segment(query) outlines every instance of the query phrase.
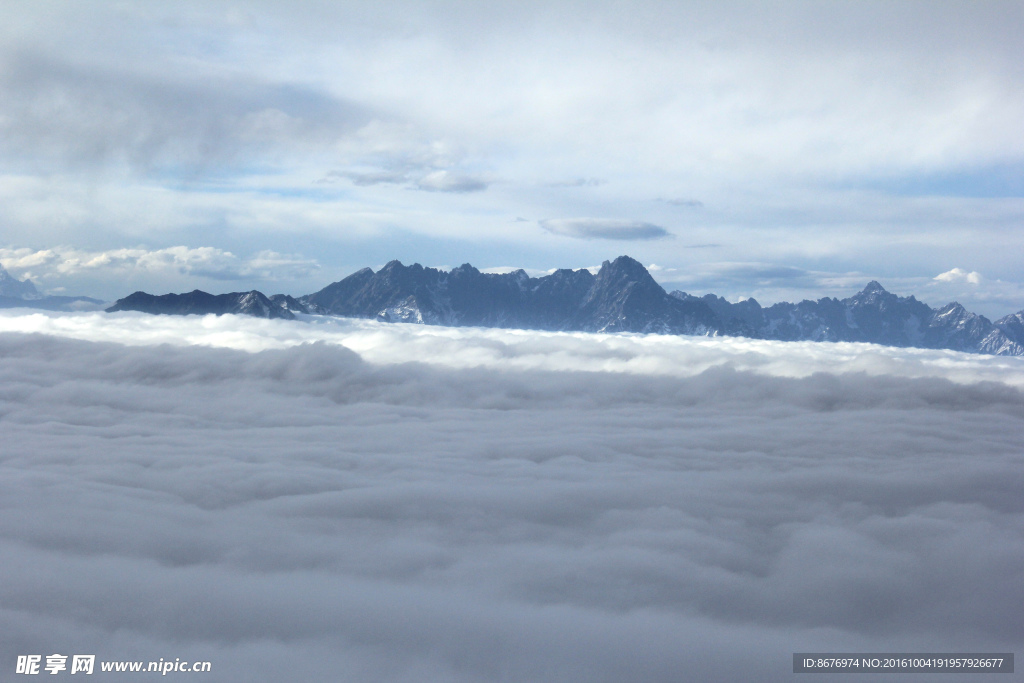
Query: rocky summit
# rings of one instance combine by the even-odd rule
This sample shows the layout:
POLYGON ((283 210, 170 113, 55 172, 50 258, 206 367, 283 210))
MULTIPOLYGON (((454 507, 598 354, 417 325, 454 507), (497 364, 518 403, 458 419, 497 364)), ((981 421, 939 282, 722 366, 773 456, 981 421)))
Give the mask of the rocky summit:
POLYGON ((704 302, 681 301, 668 295, 640 263, 625 255, 605 263, 595 277, 587 270, 562 270, 534 279, 521 270, 503 274, 488 274, 466 264, 447 272, 414 264, 408 267, 394 260, 376 273, 367 268, 300 299, 314 310, 333 315, 374 318, 385 321, 447 325, 597 332, 646 332, 711 335, 726 333, 727 329, 704 302))

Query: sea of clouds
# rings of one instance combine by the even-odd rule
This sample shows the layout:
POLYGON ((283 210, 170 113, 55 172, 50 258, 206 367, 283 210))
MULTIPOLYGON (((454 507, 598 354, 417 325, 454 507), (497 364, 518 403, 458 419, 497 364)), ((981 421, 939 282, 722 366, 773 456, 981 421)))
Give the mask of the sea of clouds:
POLYGON ((793 652, 1011 652, 1024 637, 1024 359, 859 345, 429 327, 310 317, 297 321, 218 317, 38 313, 0 312, 0 680, 12 679, 17 654, 96 654, 98 660, 209 660, 213 672, 188 676, 206 681, 790 681, 793 652))

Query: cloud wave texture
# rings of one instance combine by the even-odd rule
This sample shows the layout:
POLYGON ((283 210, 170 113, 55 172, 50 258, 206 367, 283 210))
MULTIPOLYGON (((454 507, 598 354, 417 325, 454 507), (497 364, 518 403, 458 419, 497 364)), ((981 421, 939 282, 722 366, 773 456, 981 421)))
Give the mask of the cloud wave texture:
POLYGON ((1012 382, 985 381, 988 359, 894 351, 887 356, 862 345, 822 345, 799 373, 793 359, 812 350, 800 345, 733 347, 731 341, 436 329, 355 322, 287 325, 235 318, 164 318, 130 315, 3 315, 0 337, 0 554, 0 641, 5 663, 20 653, 95 652, 100 659, 190 658, 214 662, 208 680, 537 681, 790 680, 793 651, 1008 651, 1024 637, 1018 606, 1024 601, 1023 401, 1020 363, 1001 373, 1012 382), (914 366, 901 377, 882 369, 914 366))

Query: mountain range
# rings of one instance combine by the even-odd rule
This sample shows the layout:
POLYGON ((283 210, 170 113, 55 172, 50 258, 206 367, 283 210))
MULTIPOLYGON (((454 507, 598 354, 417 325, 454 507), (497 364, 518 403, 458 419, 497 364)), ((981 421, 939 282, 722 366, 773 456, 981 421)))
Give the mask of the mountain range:
POLYGON ((666 292, 640 263, 625 255, 604 263, 596 276, 587 270, 561 270, 535 279, 522 270, 501 274, 482 273, 468 263, 448 271, 392 261, 376 272, 367 267, 314 293, 297 298, 282 294, 267 297, 257 291, 212 295, 199 291, 158 296, 137 292, 116 302, 107 312, 127 310, 174 314, 240 313, 270 318, 293 319, 296 313, 368 318, 389 322, 591 332, 627 332, 716 336, 723 335, 787 341, 844 341, 1015 356, 1024 355, 1024 310, 992 322, 954 302, 935 310, 912 296, 899 297, 872 280, 863 290, 846 299, 826 298, 763 307, 752 298, 734 304, 712 293, 699 297, 680 291, 666 292))
POLYGON ((139 291, 115 302, 106 312, 129 311, 140 311, 153 314, 187 315, 192 314, 206 315, 239 314, 267 318, 280 318, 294 320, 295 316, 288 308, 270 299, 259 291, 241 292, 213 295, 197 289, 189 293, 179 294, 153 295, 139 291))

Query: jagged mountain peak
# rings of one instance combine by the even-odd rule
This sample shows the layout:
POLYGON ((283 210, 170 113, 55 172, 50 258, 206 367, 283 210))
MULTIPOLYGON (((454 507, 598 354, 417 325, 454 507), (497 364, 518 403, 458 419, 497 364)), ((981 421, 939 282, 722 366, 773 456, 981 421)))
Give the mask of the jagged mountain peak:
POLYGON ((860 292, 864 294, 879 293, 889 293, 877 280, 872 280, 860 292))
POLYGON ((895 294, 888 291, 876 280, 871 280, 862 290, 843 302, 858 308, 866 306, 870 308, 880 306, 884 309, 909 303, 916 304, 916 300, 902 298, 895 294))
POLYGON ((621 256, 612 261, 605 261, 573 317, 567 321, 564 329, 604 332, 653 332, 665 334, 685 334, 714 335, 724 333, 726 327, 705 302, 678 299, 666 293, 641 263, 627 256, 621 256))
POLYGON ((646 289, 656 289, 664 293, 663 288, 657 284, 646 268, 639 262, 628 256, 623 255, 610 262, 604 261, 596 278, 595 287, 621 286, 627 283, 634 282, 646 289))
POLYGON ((449 272, 449 277, 456 277, 477 276, 481 274, 480 271, 469 263, 465 263, 453 269, 449 272))
POLYGON ((994 324, 1000 325, 1009 324, 1024 325, 1024 309, 1016 313, 1010 314, 999 319, 994 324))
POLYGON ((940 317, 952 314, 959 316, 967 314, 968 315, 973 315, 968 312, 967 309, 958 302, 953 301, 936 310, 936 317, 940 317))
POLYGON ((846 300, 856 305, 861 305, 865 304, 872 305, 879 302, 888 301, 894 302, 900 299, 897 295, 892 293, 887 290, 876 280, 872 280, 861 290, 846 300))
POLYGON ((386 263, 377 273, 379 275, 384 275, 396 272, 403 272, 408 269, 413 269, 420 264, 413 264, 409 266, 405 266, 401 261, 395 259, 386 263))
POLYGON ((1014 313, 1004 317, 1006 318, 1015 318, 1024 321, 1024 309, 1014 313))
POLYGON ((35 286, 29 279, 19 280, 12 276, 0 264, 0 296, 11 297, 21 299, 28 299, 39 298, 39 294, 35 286))
POLYGON ((621 255, 612 261, 603 261, 601 270, 609 268, 614 272, 629 272, 639 274, 641 273, 649 275, 647 269, 638 261, 626 255, 621 255))
POLYGON ((1009 338, 1015 342, 1024 349, 1024 309, 1016 313, 1008 315, 1001 318, 995 322, 995 326, 1009 338))

